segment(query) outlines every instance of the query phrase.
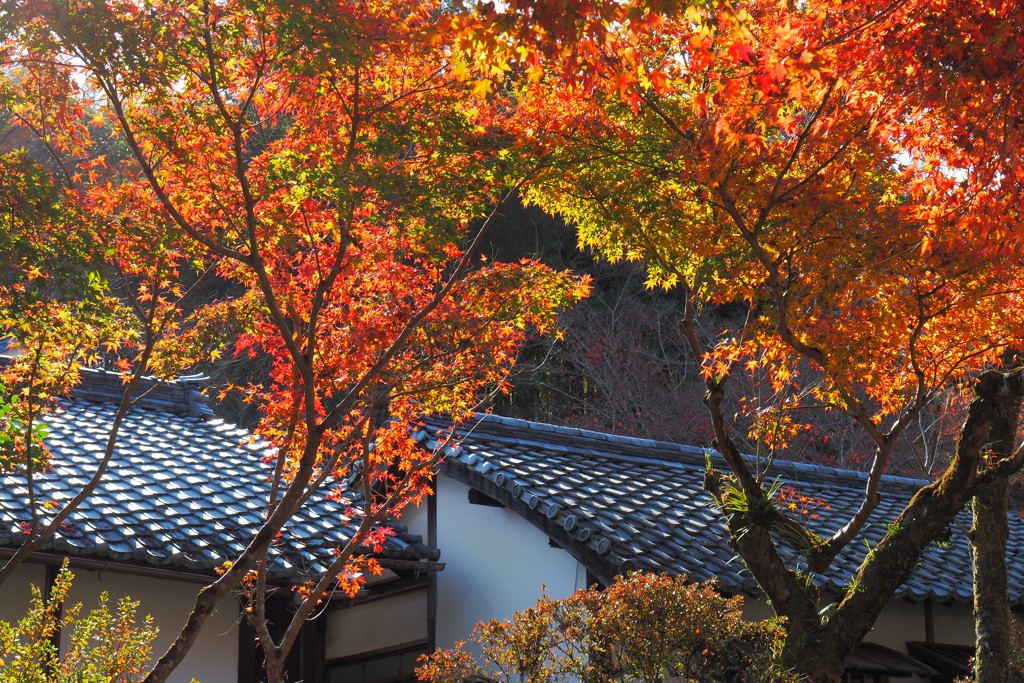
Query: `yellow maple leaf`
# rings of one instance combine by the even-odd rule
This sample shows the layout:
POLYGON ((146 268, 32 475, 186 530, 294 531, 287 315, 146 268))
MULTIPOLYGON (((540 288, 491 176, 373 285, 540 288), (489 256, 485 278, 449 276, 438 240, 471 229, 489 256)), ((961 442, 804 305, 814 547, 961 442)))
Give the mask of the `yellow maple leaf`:
POLYGON ((473 93, 474 95, 480 97, 484 97, 492 91, 492 81, 489 79, 480 79, 474 82, 473 93))

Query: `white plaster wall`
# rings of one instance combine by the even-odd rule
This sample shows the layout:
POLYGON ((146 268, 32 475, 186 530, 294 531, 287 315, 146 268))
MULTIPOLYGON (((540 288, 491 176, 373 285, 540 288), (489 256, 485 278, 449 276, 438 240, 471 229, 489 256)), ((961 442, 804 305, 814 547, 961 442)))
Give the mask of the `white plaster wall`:
POLYGON ((438 573, 437 644, 438 648, 451 648, 455 641, 468 638, 477 622, 494 618, 504 619, 534 604, 542 594, 541 587, 546 584, 546 594, 555 599, 565 597, 585 586, 585 569, 564 549, 550 547, 546 535, 517 515, 504 508, 473 505, 468 502, 468 487, 441 475, 437 484, 437 547, 441 549, 441 561, 446 563, 445 569, 438 573))
MULTIPOLYGON (((69 604, 83 603, 83 614, 98 606, 99 593, 106 591, 110 599, 109 605, 113 608, 118 598, 127 595, 139 603, 138 620, 150 614, 161 631, 152 646, 154 658, 162 654, 172 642, 189 613, 200 588, 199 584, 118 574, 110 571, 101 573, 73 568, 75 578, 67 600, 69 604)), ((237 601, 226 600, 210 618, 192 650, 168 681, 172 683, 189 683, 193 678, 203 683, 237 683, 238 632, 236 623, 239 613, 237 601)), ((22 618, 27 611, 30 598, 30 584, 42 585, 45 580, 46 567, 36 564, 26 564, 19 567, 0 593, 0 619, 10 622, 22 618)))
MULTIPOLYGON (((864 638, 865 642, 876 643, 907 654, 907 641, 926 641, 926 615, 924 602, 911 603, 904 600, 890 600, 883 610, 871 632, 864 638)), ((933 619, 935 643, 951 644, 974 645, 973 625, 970 604, 956 603, 949 606, 933 603, 933 619)), ((913 676, 894 680, 907 681, 915 683, 926 681, 923 677, 913 676)))
POLYGON ((327 613, 325 657, 328 661, 339 658, 403 645, 424 640, 428 637, 427 617, 427 589, 422 589, 327 613))
POLYGON ((941 643, 973 646, 975 642, 974 622, 971 603, 965 603, 957 602, 947 605, 935 603, 933 607, 933 619, 936 642, 941 643))
MULTIPOLYGON (((127 595, 140 603, 138 611, 139 619, 150 614, 161 631, 153 644, 153 658, 161 656, 173 641, 193 607, 200 584, 120 574, 111 571, 99 572, 76 569, 74 582, 69 597, 70 603, 83 602, 83 612, 97 605, 99 593, 108 592, 111 606, 120 597, 127 595)), ((204 683, 237 683, 238 631, 239 607, 236 600, 225 599, 206 623, 197 641, 183 662, 168 679, 169 683, 188 683, 194 679, 204 683)))
POLYGON ((742 596, 744 601, 743 604, 742 615, 745 620, 750 621, 759 621, 771 618, 775 616, 774 610, 765 600, 742 596))
MULTIPOLYGON (((912 603, 904 600, 891 600, 884 609, 871 632, 864 638, 865 642, 874 642, 905 653, 907 641, 926 641, 925 602, 912 603)), ((965 603, 954 603, 947 605, 935 602, 932 607, 935 642, 943 644, 974 645, 974 630, 971 604, 965 603)))
MULTIPOLYGON (((880 644, 904 653, 908 652, 905 644, 909 641, 925 641, 925 604, 921 602, 913 604, 904 600, 892 600, 886 606, 871 632, 865 637, 864 641, 880 644)), ((953 603, 948 605, 933 603, 933 619, 935 642, 943 644, 974 645, 974 627, 970 603, 953 603)), ((749 620, 759 620, 769 618, 775 614, 766 601, 747 598, 744 604, 743 617, 749 620)))
MULTIPOLYGON (((22 564, 4 585, 0 598, 0 620, 10 623, 16 622, 26 615, 31 598, 30 585, 43 586, 46 571, 44 566, 33 564, 22 564)), ((0 560, 1 564, 7 560, 0 560)))
POLYGON ((428 501, 425 499, 419 506, 408 505, 403 509, 397 522, 406 525, 410 533, 419 534, 422 536, 424 542, 428 543, 428 501))
POLYGON ((874 628, 865 636, 864 641, 880 644, 906 654, 906 641, 925 641, 925 608, 922 602, 912 604, 903 600, 890 600, 875 623, 874 628))

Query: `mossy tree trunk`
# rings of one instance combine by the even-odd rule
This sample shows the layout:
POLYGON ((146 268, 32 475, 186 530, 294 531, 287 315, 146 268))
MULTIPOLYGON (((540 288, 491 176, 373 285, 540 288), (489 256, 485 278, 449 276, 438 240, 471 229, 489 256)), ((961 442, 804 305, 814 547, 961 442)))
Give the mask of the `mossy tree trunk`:
POLYGON ((1013 456, 1002 458, 991 449, 992 430, 1001 424, 1016 426, 1024 384, 1024 373, 987 372, 980 378, 950 466, 937 480, 921 489, 891 526, 884 538, 870 550, 846 592, 827 619, 820 616, 819 593, 808 574, 788 568, 778 547, 783 542, 814 560, 814 546, 792 532, 792 520, 780 522, 775 503, 762 488, 752 490, 745 486, 743 505, 736 505, 735 492, 741 483, 735 476, 711 469, 706 476, 706 485, 726 512, 731 540, 779 616, 787 617, 787 643, 783 654, 785 662, 817 683, 834 683, 841 679, 846 659, 869 632, 894 593, 909 578, 925 549, 946 530, 973 495, 982 488, 991 489, 1021 466, 1013 456))
POLYGON ((974 676, 975 683, 1007 683, 1009 674, 1011 617, 1007 587, 1006 546, 1008 536, 1007 481, 1001 479, 982 489, 974 496, 973 524, 969 534, 974 565, 974 613, 976 636, 976 650, 974 676))
MULTIPOLYGON (((1011 652, 1011 616, 1007 585, 1006 548, 1009 533, 1007 496, 1008 486, 1006 478, 1000 478, 976 491, 972 513, 973 523, 969 535, 974 566, 974 612, 976 635, 975 683, 1006 683, 1009 679, 1011 652)), ((1011 397, 999 404, 993 420, 985 461, 997 461, 1013 456, 1021 403, 1020 397, 1011 397)))

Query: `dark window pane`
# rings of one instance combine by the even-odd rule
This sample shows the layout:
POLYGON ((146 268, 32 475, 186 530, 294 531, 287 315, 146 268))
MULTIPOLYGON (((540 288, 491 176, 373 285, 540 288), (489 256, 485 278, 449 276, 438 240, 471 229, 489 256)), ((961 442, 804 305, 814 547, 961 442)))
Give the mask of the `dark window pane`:
POLYGON ((410 676, 415 673, 415 669, 419 664, 418 659, 421 655, 429 653, 426 647, 402 654, 401 659, 401 675, 406 676, 410 676))
POLYGON ((401 655, 396 654, 383 657, 365 662, 365 683, 373 683, 377 681, 385 681, 396 678, 400 675, 401 655))
POLYGON ((363 670, 363 663, 350 664, 331 667, 329 674, 329 683, 364 683, 363 670))

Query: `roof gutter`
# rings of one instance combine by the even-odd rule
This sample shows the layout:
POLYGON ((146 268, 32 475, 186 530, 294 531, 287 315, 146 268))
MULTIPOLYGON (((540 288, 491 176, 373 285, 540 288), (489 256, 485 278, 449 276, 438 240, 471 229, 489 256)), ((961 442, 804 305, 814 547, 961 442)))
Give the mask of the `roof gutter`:
MULTIPOLYGON (((71 568, 102 572, 108 571, 121 574, 206 585, 216 578, 216 574, 211 571, 206 573, 123 563, 115 561, 69 556, 46 552, 37 552, 26 559, 26 563, 53 566, 61 566, 66 558, 71 568)), ((378 563, 385 568, 401 570, 440 571, 444 569, 446 563, 384 558, 379 558, 378 563)), ((0 548, 0 559, 7 560, 14 556, 17 550, 13 548, 0 548)), ((283 586, 288 584, 277 584, 283 586)))
MULTIPOLYGON (((93 559, 42 552, 37 552, 26 559, 26 563, 54 566, 61 566, 66 558, 71 568, 102 572, 109 571, 115 573, 200 584, 207 584, 217 576, 213 573, 196 573, 185 570, 169 569, 148 566, 127 564, 115 561, 93 559)), ((0 548, 0 559, 7 560, 16 555, 17 549, 11 548, 0 548)))

